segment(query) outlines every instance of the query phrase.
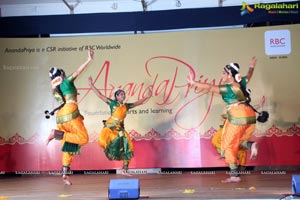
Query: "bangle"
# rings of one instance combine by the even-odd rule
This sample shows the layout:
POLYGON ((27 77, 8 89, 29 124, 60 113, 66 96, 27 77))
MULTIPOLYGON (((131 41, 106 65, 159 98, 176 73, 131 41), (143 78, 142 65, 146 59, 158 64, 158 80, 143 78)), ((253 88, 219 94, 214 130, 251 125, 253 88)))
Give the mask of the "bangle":
POLYGON ((250 65, 250 67, 248 68, 254 69, 254 65, 250 65))

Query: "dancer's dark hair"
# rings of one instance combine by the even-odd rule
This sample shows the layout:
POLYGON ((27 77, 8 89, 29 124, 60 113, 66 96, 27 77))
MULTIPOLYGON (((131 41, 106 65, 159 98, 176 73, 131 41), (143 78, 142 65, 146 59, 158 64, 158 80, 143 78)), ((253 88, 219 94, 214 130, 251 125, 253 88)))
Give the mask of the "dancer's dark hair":
MULTIPOLYGON (((45 113, 45 117, 48 119, 55 114, 55 112, 63 107, 66 103, 65 97, 64 97, 62 92, 60 88, 61 83, 60 85, 55 86, 54 91, 55 92, 60 96, 63 101, 63 103, 59 105, 59 106, 55 108, 50 112, 47 110, 43 113, 45 113)), ((49 75, 52 81, 53 80, 59 76, 61 77, 65 77, 65 73, 64 70, 55 68, 56 67, 52 67, 49 71, 49 75)))

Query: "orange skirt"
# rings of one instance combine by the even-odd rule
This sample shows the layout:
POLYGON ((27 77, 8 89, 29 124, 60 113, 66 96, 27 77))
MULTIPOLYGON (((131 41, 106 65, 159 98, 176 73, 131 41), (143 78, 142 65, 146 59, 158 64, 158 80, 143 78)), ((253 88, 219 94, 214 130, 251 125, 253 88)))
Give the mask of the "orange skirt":
POLYGON ((64 137, 62 141, 63 143, 66 142, 81 145, 87 144, 89 139, 88 132, 83 122, 83 118, 80 114, 76 117, 74 119, 69 117, 73 113, 79 110, 77 104, 72 103, 68 103, 64 105, 64 107, 59 110, 56 117, 58 122, 59 120, 57 119, 68 119, 61 123, 58 123, 57 126, 58 130, 63 131, 64 133, 64 137))
MULTIPOLYGON (((212 136, 211 141, 212 145, 214 146, 219 154, 221 154, 221 141, 223 132, 223 128, 221 128, 212 136)), ((238 159, 239 165, 244 166, 246 165, 247 154, 247 150, 245 150, 240 147, 238 151, 238 159)))
POLYGON ((228 112, 228 118, 225 123, 223 128, 224 128, 221 141, 221 152, 225 157, 225 161, 230 165, 237 165, 238 161, 237 156, 238 158, 238 153, 241 143, 250 139, 255 131, 255 120, 256 115, 254 111, 248 106, 244 104, 235 105, 231 106, 228 112))

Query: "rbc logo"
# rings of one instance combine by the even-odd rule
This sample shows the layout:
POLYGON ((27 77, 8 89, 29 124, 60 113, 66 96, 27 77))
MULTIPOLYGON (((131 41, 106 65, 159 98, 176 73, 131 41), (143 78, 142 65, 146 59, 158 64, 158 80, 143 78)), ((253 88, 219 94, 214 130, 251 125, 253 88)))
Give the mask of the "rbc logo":
POLYGON ((270 56, 273 55, 286 55, 291 53, 291 42, 290 31, 288 30, 271 30, 265 32, 265 53, 270 56))
POLYGON ((285 45, 285 38, 272 38, 270 39, 270 43, 271 47, 273 45, 285 45))

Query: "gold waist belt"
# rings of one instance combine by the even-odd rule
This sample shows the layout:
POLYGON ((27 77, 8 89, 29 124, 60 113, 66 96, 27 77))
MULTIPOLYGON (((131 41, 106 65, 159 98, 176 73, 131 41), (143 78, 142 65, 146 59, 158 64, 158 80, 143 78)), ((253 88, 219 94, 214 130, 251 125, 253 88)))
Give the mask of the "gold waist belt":
POLYGON ((111 117, 111 118, 118 122, 122 122, 124 121, 119 119, 119 118, 112 116, 111 117))
POLYGON ((77 118, 80 114, 78 109, 73 112, 69 114, 58 116, 56 118, 56 123, 59 124, 70 121, 73 119, 77 118))
POLYGON ((236 117, 229 114, 228 117, 229 122, 232 124, 240 126, 245 125, 251 124, 255 124, 256 122, 256 116, 250 116, 246 117, 248 116, 242 117, 236 117))

